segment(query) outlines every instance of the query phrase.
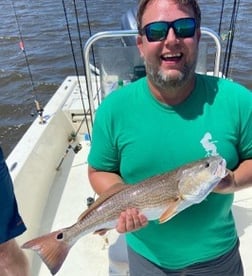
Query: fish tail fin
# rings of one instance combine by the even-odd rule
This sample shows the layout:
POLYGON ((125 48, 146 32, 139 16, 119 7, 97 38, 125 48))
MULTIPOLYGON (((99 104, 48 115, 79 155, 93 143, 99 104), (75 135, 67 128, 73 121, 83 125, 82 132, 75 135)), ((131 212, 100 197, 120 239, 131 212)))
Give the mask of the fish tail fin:
POLYGON ((22 248, 27 249, 31 249, 37 252, 52 274, 53 275, 57 273, 61 267, 72 246, 73 245, 64 240, 64 235, 63 230, 59 230, 46 235, 42 236, 29 241, 22 245, 22 248))

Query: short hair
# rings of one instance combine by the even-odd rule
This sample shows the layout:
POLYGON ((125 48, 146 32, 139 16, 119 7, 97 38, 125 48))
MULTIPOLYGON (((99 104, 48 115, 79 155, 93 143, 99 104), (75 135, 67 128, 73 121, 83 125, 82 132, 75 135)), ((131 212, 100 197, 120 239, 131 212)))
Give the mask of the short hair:
MULTIPOLYGON (((201 24, 201 11, 199 6, 197 0, 172 0, 173 2, 178 3, 178 4, 183 6, 187 6, 191 7, 194 13, 196 23, 196 27, 198 27, 199 28, 201 24)), ((148 4, 152 1, 155 1, 153 0, 139 0, 138 8, 137 13, 137 26, 139 33, 142 28, 141 24, 143 15, 145 11, 148 4)))

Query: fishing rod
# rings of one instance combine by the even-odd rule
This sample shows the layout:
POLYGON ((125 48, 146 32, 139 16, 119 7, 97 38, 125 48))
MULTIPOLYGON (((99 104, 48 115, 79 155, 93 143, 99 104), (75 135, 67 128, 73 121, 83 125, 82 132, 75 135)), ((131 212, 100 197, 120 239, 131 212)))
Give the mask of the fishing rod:
MULTIPOLYGON (((230 22, 228 33, 224 38, 225 40, 227 39, 225 52, 223 62, 222 74, 226 76, 224 77, 228 77, 230 70, 230 63, 233 45, 236 27, 237 18, 240 5, 240 0, 234 0, 230 22)), ((225 6, 225 0, 222 1, 222 6, 221 17, 219 25, 219 33, 220 35, 222 22, 223 17, 223 13, 225 6)))
MULTIPOLYGON (((77 77, 77 81, 79 89, 82 106, 84 113, 84 117, 79 126, 77 130, 71 133, 68 138, 68 145, 65 151, 63 156, 60 161, 57 167, 56 166, 56 171, 59 171, 63 163, 70 151, 71 149, 76 155, 82 148, 81 144, 76 144, 78 145, 73 146, 73 143, 76 142, 76 138, 80 130, 82 125, 85 121, 87 126, 88 132, 90 135, 90 131, 88 123, 87 115, 84 102, 83 95, 82 87, 79 76, 79 70, 78 68, 76 56, 74 51, 73 42, 72 36, 70 30, 70 25, 67 12, 66 4, 64 0, 62 0, 62 5, 64 13, 66 24, 72 54, 74 65, 75 70, 77 77)), ((77 10, 75 10, 75 15, 77 12, 77 10)), ((78 31, 80 32, 79 29, 78 27, 78 31)), ((75 5, 75 0, 74 3, 75 5)))
POLYGON ((37 95, 37 93, 34 82, 30 66, 24 43, 24 41, 20 25, 17 14, 15 6, 13 0, 10 0, 15 17, 16 24, 18 29, 20 41, 19 44, 20 49, 24 55, 25 60, 27 69, 31 84, 33 92, 35 99, 34 101, 36 110, 39 117, 40 123, 40 124, 44 124, 46 122, 43 117, 43 111, 44 111, 38 100, 37 95))
MULTIPOLYGON (((80 76, 78 67, 77 63, 77 59, 75 53, 73 45, 73 40, 70 28, 70 24, 67 11, 66 4, 64 0, 62 0, 62 4, 65 18, 68 35, 70 43, 71 49, 74 65, 75 70, 77 77, 78 84, 80 92, 81 102, 82 102, 82 106, 84 113, 84 117, 76 133, 78 133, 83 123, 85 122, 89 134, 90 136, 90 128, 88 122, 87 114, 84 102, 83 95, 83 91, 80 80, 79 76, 80 76)), ((80 45, 81 51, 81 53, 83 48, 81 40, 80 28, 78 18, 78 14, 75 0, 73 2, 74 6, 76 22, 79 38, 80 45)), ((89 97, 89 93, 88 95, 87 94, 88 98, 89 105, 90 107, 90 103, 91 99, 89 97)), ((83 54, 81 55, 83 64, 84 64, 83 59, 83 54)))

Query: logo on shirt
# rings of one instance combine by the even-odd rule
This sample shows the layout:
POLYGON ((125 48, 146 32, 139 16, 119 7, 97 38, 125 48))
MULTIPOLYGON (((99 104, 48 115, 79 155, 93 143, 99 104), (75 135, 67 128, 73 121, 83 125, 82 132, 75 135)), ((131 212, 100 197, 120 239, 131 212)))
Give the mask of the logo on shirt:
POLYGON ((207 132, 204 136, 200 141, 200 142, 205 150, 206 152, 206 157, 213 156, 214 156, 218 155, 217 148, 215 144, 219 141, 214 141, 213 142, 211 133, 207 132))

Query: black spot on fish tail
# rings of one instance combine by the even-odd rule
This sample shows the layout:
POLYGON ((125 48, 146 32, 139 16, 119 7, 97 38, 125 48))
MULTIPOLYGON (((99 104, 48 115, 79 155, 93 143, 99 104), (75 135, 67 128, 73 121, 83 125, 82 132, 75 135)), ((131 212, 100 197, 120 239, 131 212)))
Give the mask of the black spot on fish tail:
POLYGON ((56 236, 57 240, 62 240, 63 238, 63 233, 62 232, 60 233, 56 236))

